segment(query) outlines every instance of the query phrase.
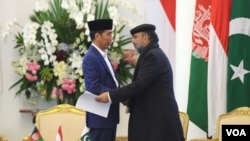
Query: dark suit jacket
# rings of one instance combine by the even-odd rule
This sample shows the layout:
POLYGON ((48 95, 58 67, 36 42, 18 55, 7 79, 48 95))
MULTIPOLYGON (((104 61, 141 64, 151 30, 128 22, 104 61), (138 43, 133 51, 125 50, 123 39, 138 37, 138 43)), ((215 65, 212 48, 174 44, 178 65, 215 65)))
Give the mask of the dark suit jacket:
POLYGON ((159 48, 158 43, 151 43, 146 47, 145 47, 141 53, 137 64, 135 69, 132 83, 122 88, 117 90, 113 90, 109 92, 112 102, 119 102, 129 98, 130 99, 129 106, 130 110, 129 127, 128 135, 129 141, 184 141, 181 123, 180 121, 179 114, 178 106, 175 99, 173 87, 173 76, 171 67, 170 63, 168 59, 161 49, 159 48))
MULTIPOLYGON (((95 94, 99 94, 103 92, 109 91, 109 90, 117 88, 117 87, 114 80, 113 81, 112 75, 103 57, 94 46, 91 45, 87 52, 84 56, 83 61, 83 71, 86 90, 90 92, 95 94)), ((115 103, 117 104, 111 104, 110 110, 109 111, 108 118, 106 118, 87 112, 87 119, 86 117, 87 126, 91 128, 112 128, 116 126, 118 124, 119 120, 119 103, 115 103)))

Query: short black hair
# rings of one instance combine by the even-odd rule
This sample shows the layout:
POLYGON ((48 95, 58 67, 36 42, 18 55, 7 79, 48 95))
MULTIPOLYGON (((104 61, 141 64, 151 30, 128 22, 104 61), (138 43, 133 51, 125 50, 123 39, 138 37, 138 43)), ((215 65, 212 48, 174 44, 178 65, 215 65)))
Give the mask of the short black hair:
POLYGON ((105 31, 103 30, 99 30, 97 31, 90 31, 89 35, 90 35, 91 40, 94 40, 96 32, 97 33, 101 34, 105 31))
POLYGON ((145 32, 149 37, 150 42, 158 42, 159 40, 158 36, 155 31, 145 31, 145 32))

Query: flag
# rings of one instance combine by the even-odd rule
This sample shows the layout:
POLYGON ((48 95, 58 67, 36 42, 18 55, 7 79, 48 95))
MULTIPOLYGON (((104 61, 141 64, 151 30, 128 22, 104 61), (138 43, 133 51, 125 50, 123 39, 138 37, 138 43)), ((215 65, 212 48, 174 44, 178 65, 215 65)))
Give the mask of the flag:
POLYGON ((32 141, 44 141, 41 135, 36 126, 35 127, 31 135, 29 140, 32 141))
POLYGON ((61 124, 58 129, 58 131, 56 137, 56 141, 63 141, 63 136, 61 126, 61 124))
MULTIPOLYGON (((209 33, 209 39, 207 60, 207 64, 203 64, 207 69, 207 75, 204 73, 204 81, 201 81, 201 69, 194 74, 194 67, 198 68, 197 60, 193 55, 192 57, 190 78, 188 106, 188 112, 191 121, 195 123, 199 127, 208 133, 208 137, 214 135, 216 128, 216 122, 219 116, 220 115, 241 106, 250 106, 250 89, 248 88, 250 85, 250 60, 250 46, 249 48, 250 40, 250 14, 247 7, 250 6, 250 1, 246 0, 239 1, 235 0, 221 1, 215 0, 211 0, 211 14, 209 33), (197 90, 194 86, 199 84, 199 88, 197 90)), ((200 40, 200 36, 199 32, 193 32, 193 42, 198 43, 204 43, 200 40)), ((199 0, 197 0, 196 7, 197 9, 197 4, 201 8, 201 4, 199 0)), ((200 17, 200 11, 196 11, 196 17, 200 17)), ((196 57, 195 49, 193 44, 193 53, 196 57)), ((194 27, 196 26, 197 18, 195 18, 194 27)), ((205 25, 204 23, 199 25, 205 25)), ((206 71, 203 67, 204 72, 206 71)), ((199 53, 204 55, 203 53, 199 53)))
POLYGON ((227 95, 226 88, 227 77, 228 45, 229 23, 230 18, 231 4, 231 0, 224 1, 218 0, 211 0, 211 22, 210 27, 209 46, 208 69, 207 93, 208 115, 208 136, 212 136, 215 135, 216 129, 216 123, 219 116, 220 115, 226 112, 226 99, 227 95))
POLYGON ((208 120, 207 97, 207 82, 208 66, 209 48, 210 20, 211 0, 198 0, 196 1, 194 22, 192 36, 192 52, 191 57, 190 76, 189 83, 187 112, 191 121, 198 126, 198 127, 207 132, 208 128, 207 120, 208 120))
POLYGON ((176 19, 175 20, 176 14, 176 0, 160 0, 162 6, 166 14, 171 26, 172 26, 172 27, 175 32, 176 23, 175 25, 176 19))
POLYGON ((176 47, 175 49, 176 41, 175 24, 176 18, 175 20, 176 10, 176 0, 145 0, 145 22, 153 24, 156 26, 156 31, 158 35, 159 39, 159 44, 162 49, 166 55, 167 55, 172 67, 174 73, 175 71, 175 57, 176 47), (161 19, 160 23, 159 19, 161 19))
POLYGON ((92 139, 90 135, 89 128, 86 126, 85 126, 83 131, 81 135, 80 141, 92 141, 92 139))
POLYGON ((227 111, 231 111, 235 108, 242 106, 250 106, 250 50, 250 11, 249 13, 250 1, 248 0, 232 0, 232 10, 230 24, 229 37, 229 41, 228 64, 228 70, 227 93, 228 91, 227 100, 227 111))

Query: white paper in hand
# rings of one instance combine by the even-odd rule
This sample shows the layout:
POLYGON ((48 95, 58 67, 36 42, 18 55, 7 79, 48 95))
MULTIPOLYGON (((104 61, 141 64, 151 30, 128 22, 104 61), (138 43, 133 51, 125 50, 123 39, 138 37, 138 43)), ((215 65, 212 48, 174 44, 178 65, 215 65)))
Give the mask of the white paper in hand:
POLYGON ((98 115, 107 118, 109 112, 110 104, 111 103, 104 103, 98 102, 94 99, 98 96, 94 94, 87 91, 85 91, 78 99, 76 105, 76 107, 84 110, 98 115))

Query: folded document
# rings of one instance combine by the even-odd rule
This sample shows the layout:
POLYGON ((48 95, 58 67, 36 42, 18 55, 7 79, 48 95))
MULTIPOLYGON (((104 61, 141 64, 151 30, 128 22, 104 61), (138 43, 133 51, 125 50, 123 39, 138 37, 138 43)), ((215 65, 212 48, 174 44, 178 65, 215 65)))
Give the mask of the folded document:
POLYGON ((76 105, 76 107, 84 110, 98 115, 107 118, 110 106, 111 103, 104 103, 98 102, 94 99, 98 96, 90 92, 86 91, 78 98, 76 105))

